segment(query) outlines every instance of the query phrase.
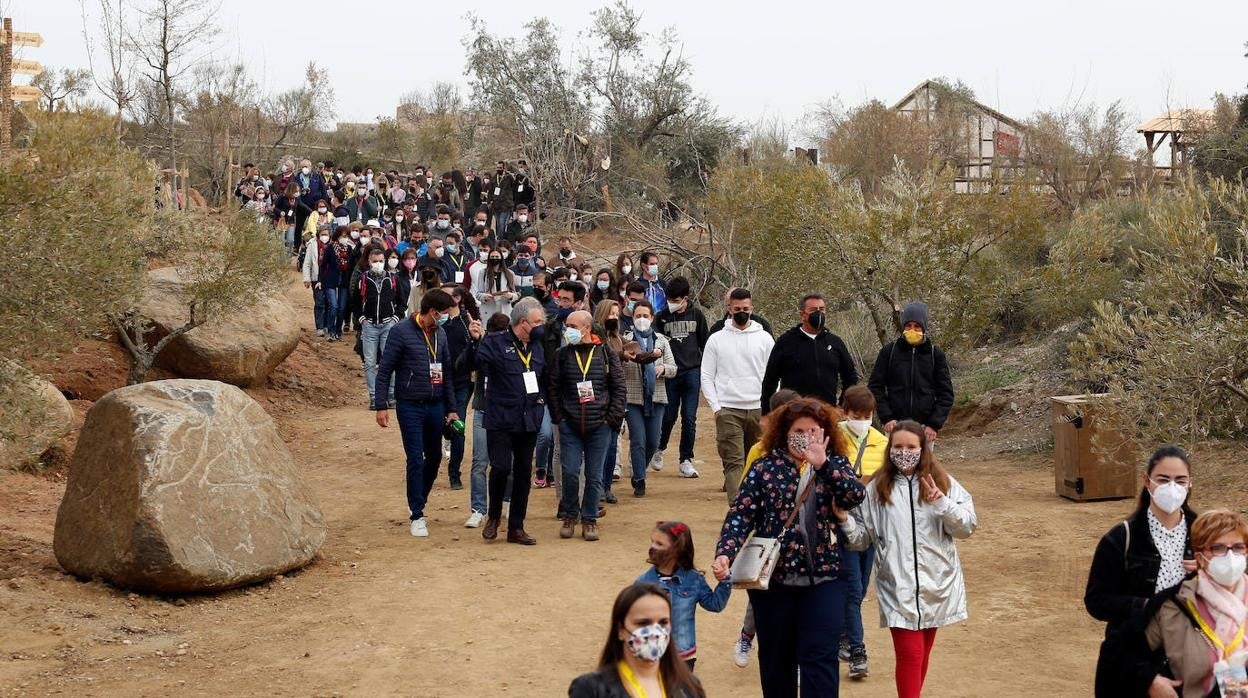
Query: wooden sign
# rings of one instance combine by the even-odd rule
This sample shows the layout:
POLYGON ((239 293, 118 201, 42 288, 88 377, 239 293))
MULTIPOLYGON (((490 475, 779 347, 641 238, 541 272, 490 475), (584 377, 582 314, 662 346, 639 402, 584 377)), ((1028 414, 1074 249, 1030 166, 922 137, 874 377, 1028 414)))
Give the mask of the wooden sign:
POLYGON ((11 71, 15 74, 38 75, 43 72, 44 68, 38 61, 17 59, 12 61, 11 71))
MULTIPOLYGON (((12 32, 12 45, 17 46, 40 47, 44 40, 40 34, 33 32, 12 32)), ((4 35, 0 32, 0 46, 5 43, 4 35)))
POLYGON ((13 101, 19 102, 36 101, 42 98, 43 94, 39 88, 32 86, 13 86, 11 97, 13 101))

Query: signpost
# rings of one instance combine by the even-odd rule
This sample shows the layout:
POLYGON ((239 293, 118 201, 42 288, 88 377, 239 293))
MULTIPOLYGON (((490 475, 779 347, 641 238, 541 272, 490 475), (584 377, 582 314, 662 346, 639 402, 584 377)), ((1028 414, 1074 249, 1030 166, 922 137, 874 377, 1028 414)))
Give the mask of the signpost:
POLYGON ((32 32, 13 32, 12 18, 3 18, 3 30, 0 33, 0 92, 0 155, 7 154, 11 146, 13 105, 15 101, 38 101, 43 93, 35 86, 12 86, 12 77, 14 73, 30 75, 37 75, 42 72, 42 65, 36 61, 13 59, 13 46, 40 47, 44 40, 40 34, 32 32))

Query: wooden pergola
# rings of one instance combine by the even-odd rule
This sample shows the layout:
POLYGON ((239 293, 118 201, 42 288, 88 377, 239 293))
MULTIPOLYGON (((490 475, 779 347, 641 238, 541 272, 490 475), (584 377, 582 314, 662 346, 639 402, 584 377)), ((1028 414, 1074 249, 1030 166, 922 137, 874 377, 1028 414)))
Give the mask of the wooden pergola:
POLYGON ((1168 142, 1170 149, 1170 169, 1172 173, 1186 164, 1187 151, 1199 135, 1208 132, 1213 125, 1214 113, 1212 109, 1178 109, 1168 111, 1139 125, 1136 132, 1143 134, 1151 159, 1164 143, 1168 142))

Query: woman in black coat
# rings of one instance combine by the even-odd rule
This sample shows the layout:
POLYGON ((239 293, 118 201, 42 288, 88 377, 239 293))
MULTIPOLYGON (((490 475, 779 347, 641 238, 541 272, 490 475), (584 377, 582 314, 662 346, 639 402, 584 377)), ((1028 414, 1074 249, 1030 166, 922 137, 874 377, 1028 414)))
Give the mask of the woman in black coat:
POLYGON ((1151 684, 1160 678, 1150 664, 1132 658, 1124 650, 1125 634, 1144 611, 1150 598, 1180 583, 1196 566, 1190 539, 1190 527, 1197 514, 1189 507, 1188 497, 1191 481, 1189 456, 1178 446, 1166 446, 1157 450, 1149 460, 1137 509, 1128 519, 1116 525, 1100 539, 1093 558, 1085 594, 1085 606, 1091 616, 1107 623, 1106 635, 1101 647, 1096 671, 1095 694, 1099 698, 1128 695, 1147 695, 1151 684))

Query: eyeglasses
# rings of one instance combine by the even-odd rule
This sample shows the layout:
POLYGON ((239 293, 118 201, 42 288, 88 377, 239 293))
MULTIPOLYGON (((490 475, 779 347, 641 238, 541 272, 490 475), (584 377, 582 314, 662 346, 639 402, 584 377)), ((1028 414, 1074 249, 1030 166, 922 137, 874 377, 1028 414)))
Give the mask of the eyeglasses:
POLYGON ((1174 483, 1186 488, 1191 486, 1191 478, 1187 476, 1181 476, 1173 478, 1166 476, 1159 476, 1154 478, 1150 478, 1151 482, 1158 486, 1174 483))
POLYGON ((1225 556, 1230 551, 1242 556, 1248 553, 1248 544, 1242 543, 1238 543, 1229 546, 1222 544, 1215 544, 1207 546, 1203 549, 1209 552, 1212 556, 1217 557, 1225 556))

